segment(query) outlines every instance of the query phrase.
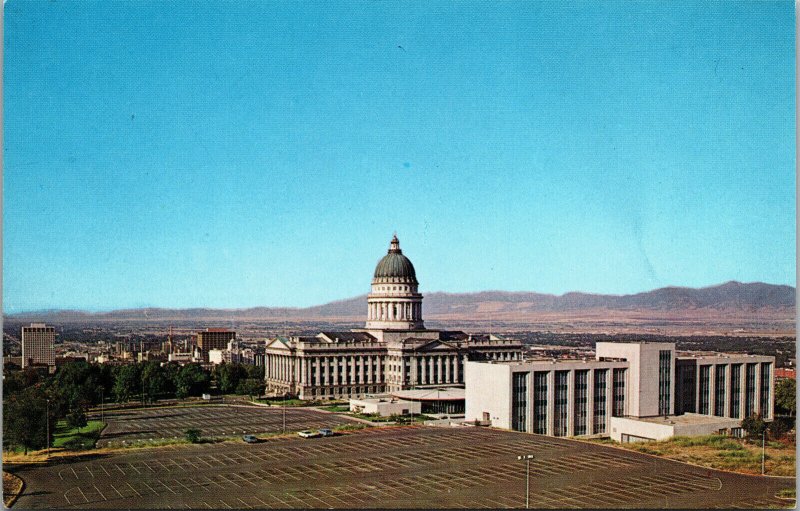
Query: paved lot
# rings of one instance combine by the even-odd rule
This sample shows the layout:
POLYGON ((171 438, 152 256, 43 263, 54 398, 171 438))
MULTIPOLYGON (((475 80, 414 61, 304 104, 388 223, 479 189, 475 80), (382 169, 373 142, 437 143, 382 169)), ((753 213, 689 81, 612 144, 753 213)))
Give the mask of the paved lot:
POLYGON ((779 488, 794 487, 794 480, 742 476, 698 468, 622 450, 559 439, 479 428, 406 427, 369 429, 335 437, 314 439, 286 438, 254 444, 217 444, 182 446, 117 455, 45 467, 14 470, 26 481, 26 487, 15 508, 149 508, 153 509, 300 508, 522 508, 525 504, 525 466, 515 458, 522 452, 537 456, 531 467, 531 508, 732 508, 756 508, 787 505, 773 496, 779 488))
MULTIPOLYGON (((201 429, 203 437, 219 437, 249 434, 260 434, 272 432, 279 432, 283 430, 283 409, 252 406, 207 405, 200 406, 123 410, 105 412, 105 418, 108 423, 98 443, 99 448, 111 443, 134 442, 138 440, 175 437, 182 438, 186 429, 193 428, 201 429)), ((351 421, 334 414, 299 408, 286 408, 286 431, 293 431, 331 427, 351 421)))

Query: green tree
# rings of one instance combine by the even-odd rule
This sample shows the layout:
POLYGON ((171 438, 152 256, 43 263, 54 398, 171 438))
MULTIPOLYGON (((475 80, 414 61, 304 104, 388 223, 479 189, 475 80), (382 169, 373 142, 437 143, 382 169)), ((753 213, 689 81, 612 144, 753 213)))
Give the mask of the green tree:
POLYGON ((221 392, 226 394, 235 392, 241 380, 247 378, 247 373, 244 367, 240 364, 221 364, 215 367, 215 375, 217 386, 221 392))
POLYGON ((240 381, 238 387, 237 385, 236 393, 240 395, 247 395, 251 399, 255 396, 261 395, 264 391, 265 385, 263 379, 248 378, 240 381))
POLYGON ((138 364, 129 364, 118 367, 113 387, 113 394, 118 402, 128 402, 131 398, 140 396, 141 390, 141 373, 138 364))
POLYGON ((199 442, 201 434, 202 434, 201 430, 192 428, 184 431, 186 440, 191 443, 195 443, 199 442))
POLYGON ((52 438, 55 427, 55 416, 52 412, 48 415, 47 395, 42 385, 37 385, 27 388, 14 395, 10 396, 3 404, 3 431, 4 443, 24 448, 25 454, 31 449, 40 449, 46 447, 52 438), (50 425, 50 438, 46 439, 48 421, 50 425))
POLYGON ((747 433, 748 438, 753 439, 760 438, 762 433, 765 431, 767 426, 762 417, 758 414, 754 414, 742 420, 741 425, 742 429, 747 433))
POLYGON ((151 403, 155 402, 159 397, 166 393, 168 387, 168 383, 166 371, 162 368, 158 362, 147 362, 143 365, 142 374, 142 383, 146 400, 151 403))
POLYGON ((793 379, 783 379, 776 382, 775 387, 775 399, 776 413, 786 415, 795 416, 796 412, 797 399, 796 398, 796 381, 793 379))
POLYGON ((247 379, 253 379, 264 380, 264 366, 248 365, 245 366, 247 373, 247 379))
POLYGON ((70 412, 66 417, 67 425, 72 428, 81 428, 87 426, 87 420, 86 416, 82 407, 78 407, 70 412))
POLYGON ((198 396, 208 391, 210 387, 210 374, 203 369, 199 364, 188 364, 181 367, 176 376, 176 394, 180 399, 190 396, 198 396))

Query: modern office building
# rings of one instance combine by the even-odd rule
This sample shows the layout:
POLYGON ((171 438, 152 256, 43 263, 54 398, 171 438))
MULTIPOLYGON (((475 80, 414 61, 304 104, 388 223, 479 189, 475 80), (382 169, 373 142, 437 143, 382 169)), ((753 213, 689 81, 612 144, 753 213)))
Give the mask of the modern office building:
POLYGON ((23 368, 35 365, 42 365, 47 366, 52 371, 55 367, 55 328, 41 323, 33 323, 29 326, 21 328, 22 366, 23 368))
POLYGON ((203 358, 207 361, 209 351, 213 349, 226 350, 229 342, 236 339, 236 332, 223 328, 208 328, 197 333, 197 347, 202 354, 203 358))
POLYGON ((265 351, 265 376, 267 392, 288 393, 306 399, 362 397, 366 395, 414 389, 464 386, 464 364, 471 360, 520 360, 522 355, 522 345, 520 341, 493 335, 476 335, 463 332, 425 329, 422 314, 422 297, 413 264, 402 252, 396 235, 391 241, 388 253, 377 263, 367 301, 367 320, 365 328, 339 332, 325 331, 313 336, 278 337, 267 341, 265 351))
POLYGON ((678 434, 706 434, 723 431, 736 434, 741 419, 757 412, 769 421, 773 417, 774 399, 774 357, 708 353, 676 353, 675 343, 627 342, 597 342, 594 359, 534 359, 505 362, 468 362, 465 367, 466 407, 465 419, 502 428, 554 436, 574 436, 607 435, 621 441, 633 441, 659 439, 678 434))

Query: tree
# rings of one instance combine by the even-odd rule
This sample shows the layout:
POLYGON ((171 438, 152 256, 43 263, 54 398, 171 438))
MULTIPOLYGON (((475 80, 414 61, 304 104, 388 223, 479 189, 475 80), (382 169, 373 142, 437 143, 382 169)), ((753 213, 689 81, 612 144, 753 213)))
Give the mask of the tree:
POLYGON ((166 392, 168 385, 166 371, 162 368, 158 362, 148 362, 144 364, 142 371, 142 382, 145 398, 151 403, 156 401, 158 397, 162 395, 166 392))
POLYGON ((10 396, 3 405, 3 432, 4 442, 24 448, 25 454, 31 449, 40 449, 47 446, 55 429, 55 416, 51 410, 47 417, 47 396, 42 385, 36 385, 25 389, 15 395, 10 396), (50 439, 46 439, 48 423, 50 423, 50 439))
POLYGON ((210 387, 210 375, 198 364, 187 364, 180 368, 177 374, 176 381, 176 394, 180 399, 190 396, 198 396, 208 391, 210 387))
POLYGON ((776 413, 786 415, 795 416, 797 403, 796 396, 796 381, 793 379, 783 379, 776 382, 775 387, 775 399, 776 413))
POLYGON ((186 440, 192 443, 196 443, 200 441, 201 430, 192 428, 184 431, 186 440))
POLYGON ((82 407, 78 407, 70 412, 66 417, 67 425, 72 428, 81 428, 87 426, 87 419, 82 407))
POLYGON ((113 392, 118 402, 128 402, 132 397, 137 396, 141 393, 141 375, 139 366, 134 364, 119 366, 113 388, 113 392))
POLYGON ((236 393, 240 395, 248 395, 251 400, 254 396, 258 396, 263 393, 265 385, 263 380, 257 379, 249 378, 240 381, 239 385, 237 386, 236 393))
POLYGON ((231 393, 235 392, 241 380, 247 378, 247 373, 244 367, 240 364, 233 363, 235 364, 222 364, 215 367, 215 375, 218 387, 222 393, 231 393))
POLYGON ((766 424, 759 414, 754 414, 742 420, 741 425, 742 429, 747 433, 749 439, 759 438, 766 429, 766 424))

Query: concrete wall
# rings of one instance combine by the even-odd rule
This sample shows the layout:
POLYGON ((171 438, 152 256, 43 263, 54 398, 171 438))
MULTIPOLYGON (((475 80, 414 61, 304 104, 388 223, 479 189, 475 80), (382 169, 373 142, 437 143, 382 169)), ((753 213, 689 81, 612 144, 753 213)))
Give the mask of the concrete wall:
POLYGON ((659 416, 659 354, 661 350, 671 351, 670 401, 669 414, 674 414, 675 368, 675 343, 649 343, 597 342, 596 347, 596 357, 625 358, 630 364, 627 380, 627 388, 628 401, 627 412, 629 416, 640 417, 659 416))
POLYGON ((378 400, 370 399, 366 400, 350 399, 350 411, 360 411, 366 414, 378 414, 382 416, 401 415, 405 411, 409 413, 421 414, 421 403, 419 402, 396 400, 378 400))
POLYGON ((614 417, 610 417, 610 437, 614 440, 620 442, 622 434, 632 435, 653 440, 662 440, 670 438, 674 435, 674 429, 673 425, 652 423, 638 420, 632 418, 614 417))
POLYGON ((465 421, 484 420, 484 412, 488 413, 492 426, 508 429, 511 429, 511 387, 512 383, 511 374, 511 368, 509 364, 493 364, 475 361, 466 363, 464 368, 465 372, 465 421))

